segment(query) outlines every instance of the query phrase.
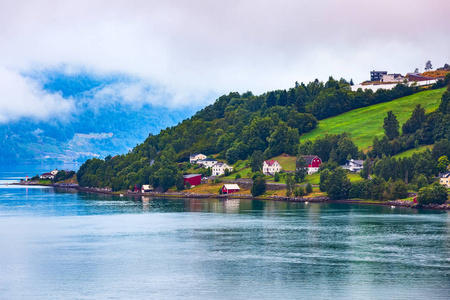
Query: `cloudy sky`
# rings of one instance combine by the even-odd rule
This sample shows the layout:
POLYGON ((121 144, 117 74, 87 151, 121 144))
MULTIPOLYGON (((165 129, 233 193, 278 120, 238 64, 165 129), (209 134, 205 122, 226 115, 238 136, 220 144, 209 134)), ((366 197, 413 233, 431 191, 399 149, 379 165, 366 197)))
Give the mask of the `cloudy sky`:
POLYGON ((44 119, 49 116, 69 113, 73 107, 73 99, 56 92, 44 90, 42 81, 28 75, 50 72, 65 74, 89 74, 93 76, 117 76, 128 79, 110 84, 95 92, 103 99, 176 107, 187 105, 201 106, 213 102, 217 96, 232 91, 262 93, 269 90, 289 88, 297 81, 307 82, 316 78, 326 80, 330 74, 359 82, 368 79, 370 70, 377 69, 403 73, 412 71, 417 67, 422 71, 426 60, 431 60, 435 68, 450 62, 450 17, 450 0, 365 0, 267 1, 263 0, 191 1, 136 1, 90 0, 64 1, 0 0, 0 124, 28 116, 44 119))

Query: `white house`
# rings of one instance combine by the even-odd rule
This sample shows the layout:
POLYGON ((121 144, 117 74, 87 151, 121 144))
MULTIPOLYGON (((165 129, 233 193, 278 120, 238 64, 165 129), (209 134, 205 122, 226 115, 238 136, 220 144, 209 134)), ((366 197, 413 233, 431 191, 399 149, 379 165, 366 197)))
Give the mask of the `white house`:
POLYGON ((40 176, 41 179, 54 179, 55 175, 54 175, 50 172, 46 172, 48 173, 44 173, 41 175, 40 176))
POLYGON ((54 177, 59 171, 58 170, 58 169, 56 169, 50 172, 54 177))
POLYGON ((216 176, 223 175, 225 173, 225 169, 227 169, 231 172, 233 169, 234 168, 229 166, 225 163, 217 163, 213 165, 212 170, 212 175, 216 176))
POLYGON ((199 160, 207 159, 206 158, 207 156, 203 154, 199 153, 195 153, 195 154, 190 155, 190 163, 193 163, 199 160))
POLYGON ((263 164, 262 170, 265 175, 271 175, 281 171, 282 169, 282 168, 278 161, 274 161, 273 159, 269 161, 264 161, 263 164))
POLYGON ((356 160, 350 159, 352 160, 347 161, 345 165, 340 167, 344 168, 342 169, 346 169, 350 171, 351 172, 359 172, 363 169, 363 165, 364 161, 362 160, 356 160))
POLYGON ((440 180, 440 184, 446 187, 446 188, 450 188, 450 172, 446 172, 444 173, 440 173, 439 176, 440 180))
POLYGON ((203 166, 203 167, 208 168, 213 167, 217 162, 218 164, 218 161, 214 159, 210 158, 204 158, 206 159, 199 160, 198 159, 196 163, 203 166))

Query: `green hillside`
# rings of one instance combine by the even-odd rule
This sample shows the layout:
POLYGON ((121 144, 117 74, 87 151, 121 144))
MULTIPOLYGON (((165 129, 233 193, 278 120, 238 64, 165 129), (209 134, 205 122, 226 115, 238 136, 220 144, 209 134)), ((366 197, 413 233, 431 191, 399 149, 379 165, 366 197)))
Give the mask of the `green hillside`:
POLYGON ((427 149, 432 150, 434 146, 435 145, 422 145, 422 146, 405 151, 400 153, 394 156, 397 158, 411 157, 414 153, 420 153, 426 151, 427 149))
POLYGON ((425 108, 427 113, 435 110, 439 105, 442 95, 445 91, 445 87, 441 89, 426 91, 391 101, 357 109, 341 114, 337 116, 321 120, 315 129, 301 136, 301 141, 308 140, 313 140, 317 137, 327 134, 338 134, 346 131, 350 133, 354 142, 360 149, 364 149, 370 146, 375 136, 383 136, 383 121, 388 111, 392 110, 396 116, 401 125, 410 117, 413 110, 417 104, 421 104, 421 106, 425 108))

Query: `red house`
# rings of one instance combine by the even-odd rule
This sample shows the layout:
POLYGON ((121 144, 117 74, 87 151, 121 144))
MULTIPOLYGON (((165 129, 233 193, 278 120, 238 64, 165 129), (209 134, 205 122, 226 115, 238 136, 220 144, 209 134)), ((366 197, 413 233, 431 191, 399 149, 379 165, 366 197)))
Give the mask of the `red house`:
POLYGON ((308 165, 308 175, 318 172, 320 165, 322 162, 320 158, 318 156, 314 155, 305 155, 307 156, 303 156, 306 161, 306 162, 308 165))
POLYGON ((236 184, 224 184, 222 188, 222 194, 228 194, 235 193, 240 191, 240 187, 236 184))
POLYGON ((201 184, 201 174, 189 174, 187 175, 183 175, 184 182, 185 186, 188 181, 191 186, 196 186, 201 184))

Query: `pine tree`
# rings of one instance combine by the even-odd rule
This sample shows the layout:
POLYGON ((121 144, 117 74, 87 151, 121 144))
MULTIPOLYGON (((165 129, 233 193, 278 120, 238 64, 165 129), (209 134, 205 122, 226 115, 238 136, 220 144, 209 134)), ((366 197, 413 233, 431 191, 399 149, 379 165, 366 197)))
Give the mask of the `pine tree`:
POLYGON ((384 123, 383 127, 385 132, 386 137, 390 140, 392 140, 398 137, 399 135, 399 122, 398 122, 396 117, 392 111, 392 110, 387 113, 387 117, 384 119, 384 123))

